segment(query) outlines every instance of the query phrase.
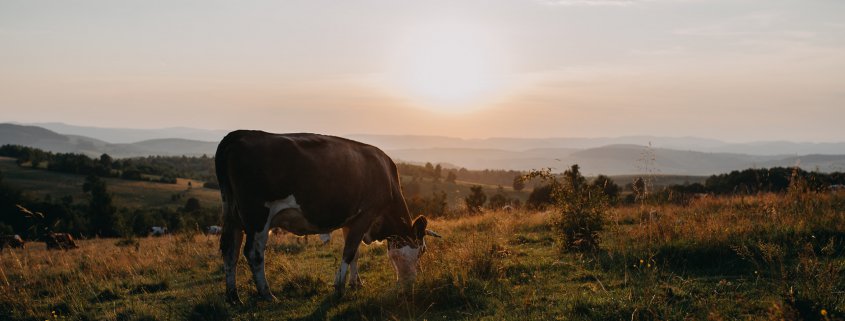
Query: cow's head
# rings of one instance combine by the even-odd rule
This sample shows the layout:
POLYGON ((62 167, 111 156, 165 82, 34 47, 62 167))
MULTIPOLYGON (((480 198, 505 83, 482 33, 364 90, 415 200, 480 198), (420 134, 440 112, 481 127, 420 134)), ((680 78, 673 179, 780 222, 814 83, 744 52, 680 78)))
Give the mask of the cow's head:
POLYGON ((404 286, 413 282, 419 269, 419 260, 426 249, 424 236, 429 235, 440 237, 437 233, 426 229, 427 224, 427 220, 424 216, 420 216, 414 220, 412 227, 413 234, 409 237, 397 237, 388 239, 388 254, 396 272, 398 281, 404 286))

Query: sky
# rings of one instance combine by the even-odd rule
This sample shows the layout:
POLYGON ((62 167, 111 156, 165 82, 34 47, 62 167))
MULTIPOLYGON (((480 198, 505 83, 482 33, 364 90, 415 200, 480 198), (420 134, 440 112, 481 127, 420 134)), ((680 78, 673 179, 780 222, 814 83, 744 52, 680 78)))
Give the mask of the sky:
POLYGON ((58 1, 0 0, 0 122, 54 122, 103 127, 156 128, 180 126, 210 129, 259 129, 275 132, 314 132, 332 134, 410 134, 464 137, 608 137, 634 135, 695 136, 738 142, 769 140, 828 142, 845 140, 845 20, 845 0, 538 0, 430 1, 58 1))

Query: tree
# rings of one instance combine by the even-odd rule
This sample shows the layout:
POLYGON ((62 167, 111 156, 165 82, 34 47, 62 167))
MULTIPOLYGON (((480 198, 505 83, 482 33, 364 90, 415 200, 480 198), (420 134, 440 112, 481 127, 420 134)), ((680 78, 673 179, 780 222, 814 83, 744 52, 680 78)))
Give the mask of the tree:
POLYGON ((456 183, 457 176, 454 170, 450 170, 447 175, 446 180, 447 183, 454 184, 456 183))
POLYGON ((187 199, 186 203, 183 209, 184 212, 191 213, 199 211, 201 208, 200 203, 198 199, 194 197, 189 197, 191 198, 187 199))
POLYGON ((617 199, 619 194, 620 188, 610 177, 603 175, 598 175, 592 183, 592 185, 602 190, 605 195, 607 196, 611 203, 615 203, 617 199))
POLYGON ((539 210, 544 210, 548 206, 554 204, 554 201, 552 197, 552 185, 544 185, 533 189, 528 198, 527 203, 528 207, 539 210))
POLYGON ((107 191, 106 183, 93 173, 91 173, 86 178, 83 188, 84 192, 90 194, 91 198, 89 202, 88 212, 92 230, 95 234, 106 237, 119 236, 119 222, 116 213, 116 209, 112 204, 111 196, 107 191))
POLYGON ((467 208, 470 213, 479 213, 482 207, 487 200, 487 197, 483 190, 482 186, 476 185, 470 186, 470 194, 464 198, 467 208))
POLYGON ((442 168, 440 164, 437 164, 434 169, 433 172, 433 178, 435 182, 438 182, 440 180, 442 173, 442 168))
POLYGON ((524 189, 525 187, 525 182, 520 175, 513 178, 513 189, 516 191, 520 191, 524 189))
POLYGON ((434 171, 434 167, 432 163, 428 162, 424 165, 425 169, 425 176, 433 176, 434 171))

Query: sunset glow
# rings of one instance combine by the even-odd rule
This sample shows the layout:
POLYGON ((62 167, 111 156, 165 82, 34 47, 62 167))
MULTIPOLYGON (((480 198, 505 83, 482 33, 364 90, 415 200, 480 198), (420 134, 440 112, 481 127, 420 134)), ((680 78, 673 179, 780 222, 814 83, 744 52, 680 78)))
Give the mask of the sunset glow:
POLYGON ((497 46, 495 37, 482 27, 461 23, 441 23, 425 24, 408 30, 402 34, 402 39, 398 41, 391 80, 396 82, 394 90, 417 107, 444 113, 461 113, 471 111, 485 106, 502 86, 502 82, 498 73, 502 59, 502 50, 497 46))

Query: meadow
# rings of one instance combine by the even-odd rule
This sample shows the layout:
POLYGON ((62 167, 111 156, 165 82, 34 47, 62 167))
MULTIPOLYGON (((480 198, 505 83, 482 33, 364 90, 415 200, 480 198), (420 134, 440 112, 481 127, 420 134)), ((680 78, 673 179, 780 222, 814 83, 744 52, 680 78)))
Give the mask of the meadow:
POLYGON ((334 297, 331 283, 338 266, 342 243, 338 231, 329 245, 301 244, 292 236, 273 237, 267 253, 267 276, 279 302, 256 301, 250 273, 242 258, 237 283, 246 304, 234 307, 224 303, 224 282, 216 237, 187 233, 155 238, 141 238, 136 245, 120 246, 120 239, 95 239, 79 241, 80 249, 65 251, 47 251, 42 243, 30 243, 25 250, 4 250, 0 259, 0 320, 269 320, 273 319, 316 320, 656 320, 841 320, 845 312, 845 193, 794 193, 695 199, 688 205, 648 204, 615 207, 608 211, 600 250, 591 252, 561 252, 555 244, 557 236, 547 223, 556 211, 488 211, 479 215, 447 220, 431 220, 430 227, 444 235, 443 239, 427 239, 428 249, 421 263, 422 271, 411 291, 398 290, 384 244, 362 245, 360 263, 365 288, 349 291, 341 298, 334 297))

